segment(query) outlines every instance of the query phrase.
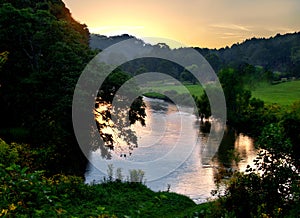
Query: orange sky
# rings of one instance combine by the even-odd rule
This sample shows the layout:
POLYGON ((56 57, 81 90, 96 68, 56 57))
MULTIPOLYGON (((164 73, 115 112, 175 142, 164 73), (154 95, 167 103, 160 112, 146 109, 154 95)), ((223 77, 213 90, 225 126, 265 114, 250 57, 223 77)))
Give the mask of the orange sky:
POLYGON ((140 37, 160 37, 172 39, 188 46, 195 46, 213 48, 218 48, 232 45, 233 43, 240 42, 248 38, 257 37, 269 37, 279 33, 296 32, 300 31, 300 0, 125 0, 64 0, 65 4, 70 10, 74 18, 80 22, 87 24, 91 32, 106 35, 118 35, 126 33, 140 37))

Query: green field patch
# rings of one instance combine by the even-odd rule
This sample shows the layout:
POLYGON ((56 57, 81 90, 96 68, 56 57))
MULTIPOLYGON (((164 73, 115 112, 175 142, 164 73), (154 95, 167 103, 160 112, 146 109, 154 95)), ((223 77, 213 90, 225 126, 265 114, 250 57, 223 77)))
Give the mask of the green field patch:
MULTIPOLYGON (((284 82, 279 84, 273 85, 265 83, 258 84, 251 92, 252 93, 252 97, 257 98, 262 100, 268 104, 276 103, 282 105, 290 105, 294 102, 300 99, 300 81, 292 81, 288 82, 284 82)), ((150 97, 164 99, 164 95, 166 95, 170 92, 176 91, 178 95, 183 94, 187 94, 186 89, 191 93, 189 94, 199 97, 202 95, 204 90, 202 86, 198 84, 193 85, 191 84, 185 84, 184 86, 176 84, 171 85, 167 83, 166 84, 162 83, 153 83, 143 88, 148 92, 145 96, 150 97)))
POLYGON ((156 83, 154 84, 153 84, 143 87, 144 92, 147 93, 145 96, 150 97, 156 97, 161 98, 163 94, 164 95, 168 95, 169 93, 173 93, 173 95, 175 91, 177 95, 185 94, 189 94, 189 93, 198 97, 200 97, 203 93, 203 88, 199 85, 198 84, 192 85, 191 84, 185 85, 171 84, 165 83, 167 84, 161 83, 156 83), (187 91, 188 89, 188 93, 187 91))
POLYGON ((300 81, 289 81, 291 82, 286 82, 274 85, 265 84, 261 85, 258 86, 258 87, 251 91, 253 97, 263 100, 264 102, 268 104, 273 103, 277 103, 281 105, 290 105, 294 102, 298 100, 300 100, 300 81))

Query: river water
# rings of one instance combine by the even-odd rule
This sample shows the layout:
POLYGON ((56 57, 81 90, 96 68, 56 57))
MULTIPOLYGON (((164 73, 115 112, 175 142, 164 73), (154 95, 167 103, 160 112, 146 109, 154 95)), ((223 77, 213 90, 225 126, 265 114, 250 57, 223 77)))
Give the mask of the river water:
MULTIPOLYGON (((136 133, 138 140, 138 147, 133 150, 131 155, 126 157, 126 163, 141 163, 142 168, 145 173, 146 185, 154 191, 163 191, 167 190, 188 196, 197 203, 201 203, 212 197, 211 190, 216 189, 215 180, 218 176, 218 173, 221 166, 225 166, 227 170, 238 170, 243 171, 249 163, 251 165, 256 153, 253 145, 253 141, 250 137, 238 134, 229 129, 226 130, 218 152, 208 165, 203 165, 201 161, 202 157, 202 152, 209 134, 208 127, 201 123, 193 113, 193 109, 188 107, 177 107, 173 104, 156 99, 144 98, 146 105, 146 128, 137 123, 133 127, 136 133), (231 158, 227 158, 229 153, 235 154, 235 162, 231 158), (232 152, 233 148, 235 152, 232 152)), ((103 162, 96 163, 97 158, 100 158, 99 152, 93 152, 90 157, 93 163, 88 166, 85 176, 87 183, 101 182, 106 175, 103 170, 103 162)), ((122 163, 122 160, 118 160, 122 163)))

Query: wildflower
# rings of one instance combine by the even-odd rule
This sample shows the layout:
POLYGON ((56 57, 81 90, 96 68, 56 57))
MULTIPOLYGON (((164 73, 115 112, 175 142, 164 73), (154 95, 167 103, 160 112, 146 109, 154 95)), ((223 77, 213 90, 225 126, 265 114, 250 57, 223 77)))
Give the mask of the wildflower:
POLYGON ((1 216, 3 216, 7 214, 8 210, 9 209, 2 209, 2 211, 0 215, 1 216))
POLYGON ((17 208, 14 204, 12 204, 9 206, 9 210, 13 211, 14 210, 17 208))

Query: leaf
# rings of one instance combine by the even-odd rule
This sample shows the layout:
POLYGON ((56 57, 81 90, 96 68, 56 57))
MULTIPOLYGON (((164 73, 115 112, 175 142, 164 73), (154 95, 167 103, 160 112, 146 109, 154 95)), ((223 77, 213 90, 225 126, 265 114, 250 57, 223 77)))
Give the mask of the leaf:
POLYGON ((160 196, 161 199, 168 199, 168 197, 166 195, 162 194, 160 196))
POLYGON ((6 171, 14 171, 16 169, 12 166, 10 166, 4 169, 8 170, 6 171))
POLYGON ((99 206, 95 208, 99 211, 104 211, 105 209, 105 207, 101 206, 99 206))

